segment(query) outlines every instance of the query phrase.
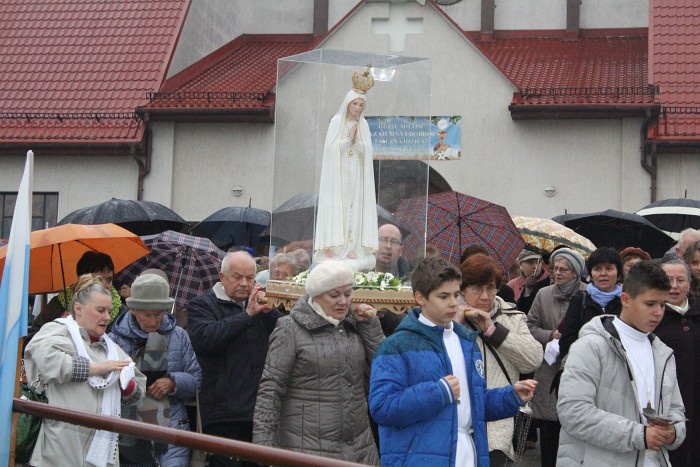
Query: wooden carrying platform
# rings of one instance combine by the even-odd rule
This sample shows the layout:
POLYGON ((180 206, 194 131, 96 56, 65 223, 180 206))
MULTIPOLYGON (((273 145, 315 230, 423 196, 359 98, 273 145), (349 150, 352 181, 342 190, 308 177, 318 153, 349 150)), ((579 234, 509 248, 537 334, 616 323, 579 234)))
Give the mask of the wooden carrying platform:
MULTIPOLYGON (((384 290, 364 288, 354 288, 351 299, 352 304, 358 304, 362 303, 369 304, 378 309, 382 309, 390 311, 397 314, 400 314, 408 311, 417 305, 410 287, 401 287, 397 289, 384 290)), ((303 285, 285 281, 278 281, 271 280, 267 281, 266 295, 269 307, 282 307, 290 311, 297 299, 306 295, 305 287, 303 285)))

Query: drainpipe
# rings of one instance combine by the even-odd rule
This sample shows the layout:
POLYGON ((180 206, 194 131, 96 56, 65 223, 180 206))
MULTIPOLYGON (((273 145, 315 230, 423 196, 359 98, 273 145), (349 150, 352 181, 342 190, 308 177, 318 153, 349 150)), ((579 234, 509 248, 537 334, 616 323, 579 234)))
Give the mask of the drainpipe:
POLYGON ((143 200, 144 184, 144 180, 151 170, 151 143, 150 132, 146 129, 145 145, 132 145, 130 152, 132 157, 136 162, 139 168, 137 187, 137 200, 139 201, 143 200))
POLYGON ((657 150, 656 143, 652 143, 651 148, 651 154, 647 153, 646 139, 648 127, 656 117, 647 117, 644 122, 641 128, 641 166, 650 176, 651 181, 650 190, 650 203, 655 202, 657 197, 657 150), (651 163, 646 162, 649 155, 651 156, 651 163))

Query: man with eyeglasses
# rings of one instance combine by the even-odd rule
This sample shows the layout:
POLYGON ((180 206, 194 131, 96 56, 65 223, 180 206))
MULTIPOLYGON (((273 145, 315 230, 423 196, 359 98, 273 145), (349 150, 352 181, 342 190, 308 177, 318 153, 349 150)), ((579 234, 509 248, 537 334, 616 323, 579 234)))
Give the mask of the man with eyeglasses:
POLYGON ((403 281, 407 279, 411 271, 411 267, 407 259, 403 256, 402 237, 400 230, 394 224, 385 224, 378 228, 378 238, 379 248, 376 254, 376 259, 375 272, 389 272, 403 281))

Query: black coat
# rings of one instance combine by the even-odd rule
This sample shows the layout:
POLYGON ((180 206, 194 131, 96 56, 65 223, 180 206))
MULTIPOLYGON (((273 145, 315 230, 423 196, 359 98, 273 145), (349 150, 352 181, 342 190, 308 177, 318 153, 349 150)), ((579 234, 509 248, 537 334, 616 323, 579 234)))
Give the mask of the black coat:
POLYGON ((687 434, 684 442, 676 451, 669 451, 671 463, 674 467, 692 466, 691 459, 700 460, 700 423, 695 421, 700 414, 700 303, 691 297, 689 310, 683 315, 667 307, 662 320, 653 333, 673 350, 676 361, 678 383, 685 408, 686 417, 691 421, 686 422, 687 434))
POLYGON ((258 389, 267 354, 269 338, 281 314, 276 309, 250 318, 242 306, 234 302, 218 299, 212 290, 190 301, 188 308, 188 332, 202 371, 202 383, 200 397, 200 407, 203 427, 215 424, 246 421, 252 422, 258 389))
POLYGON ((621 302, 619 297, 614 297, 604 309, 591 298, 590 294, 586 291, 582 291, 575 294, 570 301, 565 316, 559 328, 561 336, 559 344, 560 348, 560 358, 564 358, 568 353, 571 346, 578 338, 579 332, 584 325, 596 316, 604 314, 611 314, 619 316, 622 308, 621 302))

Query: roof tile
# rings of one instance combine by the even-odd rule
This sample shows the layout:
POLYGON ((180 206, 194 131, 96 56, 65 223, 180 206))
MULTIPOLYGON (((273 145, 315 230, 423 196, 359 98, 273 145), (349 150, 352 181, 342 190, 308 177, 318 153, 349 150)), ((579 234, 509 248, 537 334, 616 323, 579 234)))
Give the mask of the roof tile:
POLYGON ((38 140, 49 142, 141 142, 144 122, 134 118, 133 109, 147 102, 146 93, 159 88, 164 80, 170 58, 191 0, 164 0, 152 1, 132 0, 31 0, 6 0, 0 3, 0 84, 9 91, 0 94, 0 143, 12 143, 38 140), (42 116, 57 113, 68 116, 60 123, 42 116), (25 114, 30 118, 12 118, 12 113, 25 114), (97 120, 86 114, 97 114, 105 117, 97 120))
POLYGON ((659 85, 662 91, 660 97, 662 112, 658 125, 651 132, 656 140, 672 140, 685 139, 700 140, 700 36, 700 6, 693 0, 650 0, 650 11, 651 25, 649 29, 650 44, 655 52, 650 61, 650 83, 659 85))
POLYGON ((319 39, 314 39, 309 35, 243 35, 169 79, 164 85, 161 92, 153 94, 151 101, 145 108, 150 109, 207 108, 230 109, 269 108, 273 103, 268 94, 274 86, 276 81, 278 59, 308 51, 316 45, 319 39))
POLYGON ((474 42, 483 52, 520 90, 513 98, 513 104, 645 104, 654 102, 654 91, 647 84, 646 74, 647 51, 647 37, 642 35, 626 35, 622 33, 617 37, 584 37, 576 41, 565 41, 558 37, 538 37, 500 38, 492 42, 474 42))

